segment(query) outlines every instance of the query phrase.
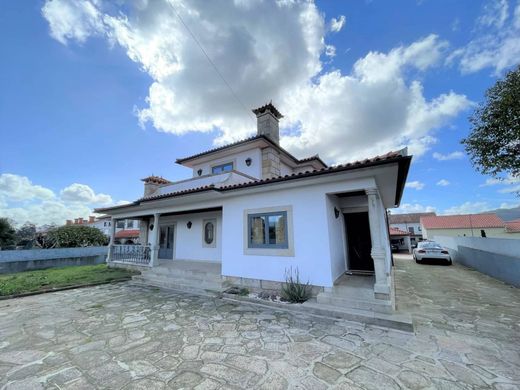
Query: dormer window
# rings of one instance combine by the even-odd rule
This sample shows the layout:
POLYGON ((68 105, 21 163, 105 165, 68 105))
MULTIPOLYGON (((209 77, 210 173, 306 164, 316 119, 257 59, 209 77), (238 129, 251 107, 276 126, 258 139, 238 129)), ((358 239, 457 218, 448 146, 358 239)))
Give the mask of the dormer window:
POLYGON ((233 162, 231 162, 227 163, 218 165, 212 167, 212 174, 219 174, 224 172, 228 172, 233 170, 233 162))

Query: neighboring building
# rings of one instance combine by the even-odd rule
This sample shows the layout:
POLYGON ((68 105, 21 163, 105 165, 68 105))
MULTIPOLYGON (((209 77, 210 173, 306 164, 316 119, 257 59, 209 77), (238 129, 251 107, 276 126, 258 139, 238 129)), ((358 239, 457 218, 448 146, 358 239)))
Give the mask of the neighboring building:
MULTIPOLYGON (((118 220, 115 228, 116 236, 115 234, 117 244, 139 244, 140 242, 139 238, 140 228, 140 220, 130 219, 123 220, 118 220)), ((100 230, 104 234, 109 237, 111 237, 112 231, 112 218, 109 216, 104 216, 100 217, 90 216, 88 220, 83 218, 77 218, 73 220, 67 220, 65 225, 82 225, 94 227, 100 230)))
POLYGON ((520 238, 520 229, 518 229, 519 224, 515 221, 505 222, 494 213, 484 213, 482 214, 450 215, 442 216, 429 216, 421 218, 421 223, 425 239, 434 239, 435 236, 456 236, 479 237, 508 238, 520 238))
POLYGON ((394 227, 389 227, 389 232, 391 244, 397 245, 399 251, 407 251, 408 253, 412 253, 411 233, 409 231, 405 231, 394 227))
POLYGON ((128 204, 95 210, 113 217, 113 222, 132 218, 141 220, 140 239, 143 246, 135 246, 132 252, 111 243, 108 260, 110 265, 138 265, 146 267, 139 278, 142 282, 154 285, 205 290, 222 290, 224 283, 245 286, 251 289, 279 289, 288 272, 298 270, 300 279, 313 285, 319 303, 366 306, 371 310, 388 311, 394 308, 391 251, 386 219, 386 209, 399 206, 411 160, 404 150, 329 168, 318 156, 301 159, 295 157, 279 145, 279 120, 283 117, 271 103, 252 111, 257 115, 257 136, 181 159, 177 163, 191 170, 191 178, 176 183, 154 175, 144 179, 144 197, 128 204), (370 276, 353 276, 359 273, 370 276))
POLYGON ((433 216, 437 215, 433 212, 426 213, 419 213, 397 214, 389 214, 388 219, 390 228, 398 229, 402 231, 406 231, 410 233, 410 242, 412 247, 416 246, 418 242, 424 239, 421 225, 420 221, 420 217, 433 216))

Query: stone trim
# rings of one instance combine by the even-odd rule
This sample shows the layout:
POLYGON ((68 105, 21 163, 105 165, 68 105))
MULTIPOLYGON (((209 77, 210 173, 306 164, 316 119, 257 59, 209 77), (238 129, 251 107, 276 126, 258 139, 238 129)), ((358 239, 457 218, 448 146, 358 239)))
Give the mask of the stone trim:
MULTIPOLYGON (((244 287, 248 288, 252 292, 258 293, 264 291, 266 292, 280 294, 282 289, 283 282, 274 281, 250 278, 239 277, 233 276, 227 276, 223 275, 222 278, 224 286, 229 287, 233 286, 244 287)), ((310 285, 312 297, 316 296, 320 293, 324 291, 324 287, 322 286, 310 285)))

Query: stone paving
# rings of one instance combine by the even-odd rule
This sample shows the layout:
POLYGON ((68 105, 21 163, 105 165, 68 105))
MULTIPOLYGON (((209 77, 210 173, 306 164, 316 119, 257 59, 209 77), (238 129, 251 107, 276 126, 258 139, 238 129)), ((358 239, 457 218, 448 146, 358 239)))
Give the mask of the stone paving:
POLYGON ((396 259, 396 282, 399 308, 412 312, 416 326, 416 335, 340 321, 330 321, 220 300, 122 284, 100 286, 10 300, 0 302, 0 389, 87 389, 100 388, 151 389, 172 388, 221 389, 227 388, 294 389, 435 389, 520 389, 520 291, 480 274, 457 265, 450 267, 417 265, 406 258, 396 259))

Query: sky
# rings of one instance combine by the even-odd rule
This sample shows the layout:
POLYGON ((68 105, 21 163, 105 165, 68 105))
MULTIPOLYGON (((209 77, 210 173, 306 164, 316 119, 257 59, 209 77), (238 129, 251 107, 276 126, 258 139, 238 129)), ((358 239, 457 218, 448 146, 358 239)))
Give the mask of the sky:
POLYGON ((406 147, 414 157, 399 212, 435 211, 441 214, 478 212, 519 205, 520 178, 507 177, 502 182, 475 172, 459 141, 470 133, 469 116, 495 81, 520 62, 520 0, 452 0, 280 1, 160 0, 20 1, 0 1, 0 43, 3 51, 0 67, 0 217, 9 217, 17 223, 60 224, 66 219, 88 216, 95 207, 126 203, 139 198, 144 193, 141 179, 154 173, 175 181, 191 176, 191 171, 174 163, 176 159, 255 134, 257 124, 250 110, 271 100, 284 115, 281 125, 281 144, 299 158, 317 154, 330 165, 351 161, 406 147))

